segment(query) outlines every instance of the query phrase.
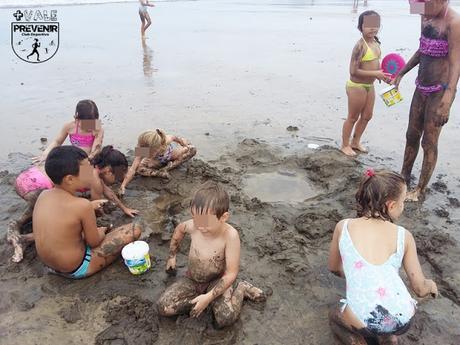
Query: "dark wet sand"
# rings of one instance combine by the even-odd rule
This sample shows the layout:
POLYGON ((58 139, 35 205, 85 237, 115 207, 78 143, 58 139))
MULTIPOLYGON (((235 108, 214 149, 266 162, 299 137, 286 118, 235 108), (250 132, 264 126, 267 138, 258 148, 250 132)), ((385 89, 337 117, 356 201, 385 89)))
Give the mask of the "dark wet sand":
MULTIPOLYGON (((4 344, 75 343, 121 344, 123 339, 128 344, 220 344, 335 344, 327 324, 327 308, 344 295, 344 283, 326 271, 327 252, 333 225, 342 218, 355 216, 352 203, 357 181, 365 166, 400 168, 408 110, 415 73, 411 73, 401 86, 406 102, 389 110, 377 99, 375 115, 364 138, 372 153, 355 161, 345 158, 333 149, 306 150, 307 143, 337 145, 346 108, 344 88, 350 51, 357 37, 356 16, 345 6, 261 5, 257 3, 207 2, 161 2, 151 12, 154 24, 144 48, 139 38, 136 5, 128 4, 59 7, 62 30, 60 53, 47 63, 35 66, 16 61, 3 31, 0 54, 9 58, 1 68, 6 80, 1 108, 4 135, 0 155, 4 172, 0 178, 0 229, 21 212, 24 204, 13 190, 14 175, 28 165, 28 157, 40 150, 40 136, 53 137, 63 123, 70 119, 77 100, 91 97, 99 105, 107 135, 104 143, 115 143, 123 150, 130 149, 139 131, 156 126, 191 139, 199 148, 197 159, 173 174, 174 180, 166 185, 158 180, 136 179, 126 197, 128 205, 141 209, 155 263, 152 270, 142 277, 131 276, 120 260, 99 275, 77 282, 46 274, 32 249, 27 252, 24 263, 18 265, 8 262, 12 250, 0 241, 0 336, 4 344), (182 317, 176 320, 158 319, 153 304, 171 280, 164 272, 168 236, 175 223, 188 217, 187 205, 191 190, 200 182, 210 178, 224 183, 232 197, 232 224, 240 231, 243 251, 240 277, 273 289, 273 295, 265 305, 247 303, 236 326, 216 332, 209 314, 197 321, 182 317), (251 198, 243 187, 246 175, 273 173, 307 179, 319 194, 304 202, 268 204, 251 198), (286 131, 288 125, 298 126, 299 131, 286 131), (105 27, 94 28, 104 20, 105 27)), ((454 114, 442 134, 439 163, 425 204, 408 206, 401 223, 415 234, 424 271, 439 283, 442 297, 436 300, 422 300, 413 329, 400 339, 402 344, 458 344, 460 317, 459 233, 460 211, 458 199, 460 163, 452 149, 460 146, 457 132, 460 122, 454 114)), ((418 18, 404 14, 403 9, 383 8, 383 51, 400 50, 407 58, 416 47, 418 18)), ((0 9, 0 19, 9 21, 10 12, 0 9)), ((116 223, 128 221, 117 211, 114 215, 116 223)), ((179 257, 180 271, 185 271, 185 254, 179 257)), ((458 99, 452 113, 458 109, 458 99)))

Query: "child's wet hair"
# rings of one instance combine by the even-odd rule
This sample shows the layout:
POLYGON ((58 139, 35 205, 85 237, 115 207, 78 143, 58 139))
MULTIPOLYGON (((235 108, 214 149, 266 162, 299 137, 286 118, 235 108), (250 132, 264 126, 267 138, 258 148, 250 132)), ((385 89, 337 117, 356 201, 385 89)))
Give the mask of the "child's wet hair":
POLYGON ((205 214, 209 212, 215 215, 219 220, 224 213, 228 212, 229 208, 229 198, 228 194, 225 190, 221 185, 215 182, 211 181, 207 181, 198 187, 193 196, 191 201, 190 206, 192 213, 197 214, 205 214))
POLYGON ((405 181, 403 177, 398 173, 386 170, 379 170, 374 172, 365 174, 361 181, 357 192, 355 196, 356 198, 358 208, 357 213, 359 217, 364 217, 375 218, 390 221, 392 220, 388 212, 388 208, 386 204, 389 201, 397 201, 401 195, 405 181))
POLYGON ((99 114, 97 106, 94 101, 90 100, 81 100, 77 103, 76 110, 76 118, 80 120, 94 120, 99 119, 99 114))
POLYGON ((157 130, 149 130, 144 132, 139 135, 138 140, 138 147, 149 147, 154 149, 161 148, 165 148, 166 146, 166 136, 165 132, 160 129, 155 129, 157 130))
POLYGON ((103 147, 100 153, 96 154, 91 161, 92 165, 98 168, 103 168, 107 166, 121 168, 127 170, 128 166, 128 162, 125 155, 118 150, 114 149, 112 145, 108 145, 103 147))
POLYGON ((80 171, 80 162, 88 157, 85 151, 78 147, 69 145, 64 145, 62 146, 56 147, 51 150, 46 159, 45 166, 45 171, 46 173, 53 183, 58 185, 62 183, 63 178, 68 175, 78 176, 80 171))
MULTIPOLYGON (((370 10, 368 10, 361 13, 358 19, 358 25, 357 27, 361 33, 363 31, 364 17, 367 16, 378 16, 380 20, 380 16, 376 11, 370 10)), ((374 40, 375 39, 377 43, 381 44, 380 40, 379 40, 378 36, 374 36, 374 40)))

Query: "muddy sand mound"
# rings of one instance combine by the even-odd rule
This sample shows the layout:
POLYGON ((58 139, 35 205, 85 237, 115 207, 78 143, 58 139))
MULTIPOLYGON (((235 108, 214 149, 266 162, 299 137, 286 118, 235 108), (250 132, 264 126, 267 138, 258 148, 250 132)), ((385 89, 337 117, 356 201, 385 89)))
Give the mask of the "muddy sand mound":
MULTIPOLYGON (((346 293, 344 281, 327 272, 328 249, 334 225, 341 219, 354 216, 354 194, 364 167, 356 160, 346 157, 336 150, 328 147, 289 156, 263 142, 247 138, 239 144, 235 151, 208 163, 196 158, 172 173, 173 179, 168 182, 159 179, 138 177, 130 185, 125 197, 128 206, 141 210, 141 220, 145 228, 143 236, 149 243, 153 262, 152 269, 142 276, 132 276, 120 260, 102 272, 86 279, 73 281, 47 273, 37 258, 33 247, 26 251, 24 262, 18 265, 9 261, 12 251, 3 239, 0 245, 0 278, 2 289, 0 300, 0 336, 4 344, 69 343, 129 344, 332 344, 336 342, 329 329, 326 312, 346 293), (175 226, 190 217, 189 210, 190 196, 198 184, 210 179, 223 183, 231 198, 230 223, 239 231, 242 242, 240 279, 245 279, 263 288, 272 288, 273 294, 265 304, 245 303, 240 320, 225 330, 215 330, 210 312, 205 313, 198 319, 181 316, 177 318, 157 318, 156 301, 164 289, 175 280, 164 272, 170 238, 175 226)), ((414 232, 425 272, 439 282, 441 297, 437 300, 421 300, 413 328, 399 340, 401 344, 456 344, 460 338, 460 274, 457 264, 460 259, 459 245, 448 233, 449 214, 442 217, 411 204, 400 224, 414 232)), ((23 202, 15 196, 8 174, 3 174, 0 187, 4 199, 11 204, 2 222, 21 213, 23 202)), ((185 273, 189 242, 185 239, 178 257, 178 275, 185 273)), ((129 221, 119 210, 99 220, 118 225, 129 221)), ((445 191, 445 186, 437 185, 439 191, 445 191)))

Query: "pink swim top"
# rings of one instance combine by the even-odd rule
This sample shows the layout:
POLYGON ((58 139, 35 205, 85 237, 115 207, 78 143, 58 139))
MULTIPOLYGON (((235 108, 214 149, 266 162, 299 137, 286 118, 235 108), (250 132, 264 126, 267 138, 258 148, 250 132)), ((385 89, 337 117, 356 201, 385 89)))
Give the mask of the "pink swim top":
POLYGON ((441 39, 434 39, 428 38, 422 35, 420 39, 420 45, 419 50, 421 54, 433 57, 444 57, 448 55, 449 51, 449 44, 447 40, 441 39))
POLYGON ((87 147, 91 148, 95 139, 95 135, 94 134, 84 135, 78 132, 79 123, 78 119, 76 122, 76 126, 75 133, 71 134, 69 134, 69 139, 72 145, 80 147, 87 147))
POLYGON ((47 175, 35 166, 34 166, 19 174, 15 182, 15 187, 18 195, 24 198, 26 194, 34 191, 41 190, 50 189, 54 186, 52 182, 47 175))

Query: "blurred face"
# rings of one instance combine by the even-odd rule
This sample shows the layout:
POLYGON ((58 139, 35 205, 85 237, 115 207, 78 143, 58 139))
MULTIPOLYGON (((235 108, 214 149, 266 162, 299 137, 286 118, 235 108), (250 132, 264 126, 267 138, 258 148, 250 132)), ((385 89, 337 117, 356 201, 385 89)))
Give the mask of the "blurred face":
POLYGON ((404 204, 406 196, 407 191, 407 187, 404 183, 401 190, 401 194, 397 200, 387 202, 388 212, 388 213, 392 220, 397 220, 402 214, 404 210, 404 204))
POLYGON ((107 166, 100 170, 99 175, 106 185, 108 186, 112 185, 116 183, 121 183, 124 179, 126 175, 127 169, 128 168, 123 166, 121 167, 113 167, 107 166))
POLYGON ((422 15, 426 17, 435 17, 441 14, 445 8, 444 5, 448 2, 445 0, 409 0, 410 6, 410 14, 418 14, 422 15))
POLYGON ((219 220, 217 216, 209 211, 207 213, 199 214, 196 210, 192 209, 192 215, 195 228, 199 231, 204 235, 212 235, 218 232, 221 228, 228 218, 228 212, 223 214, 219 220))
POLYGON ((93 168, 87 158, 86 158, 80 162, 79 172, 78 176, 69 175, 65 176, 63 181, 70 186, 75 189, 83 189, 90 188, 93 180, 93 168))
POLYGON ((363 36, 372 38, 373 37, 377 35, 380 29, 380 17, 376 15, 367 15, 363 17, 363 21, 362 30, 363 36))

